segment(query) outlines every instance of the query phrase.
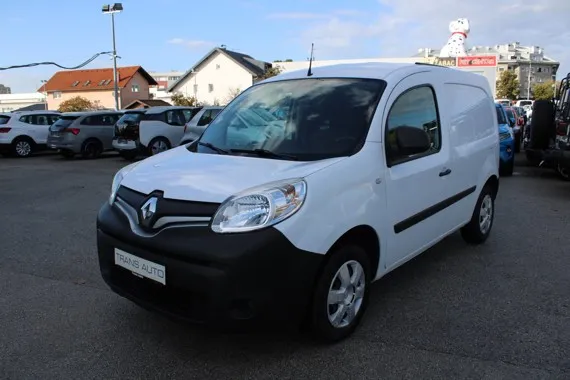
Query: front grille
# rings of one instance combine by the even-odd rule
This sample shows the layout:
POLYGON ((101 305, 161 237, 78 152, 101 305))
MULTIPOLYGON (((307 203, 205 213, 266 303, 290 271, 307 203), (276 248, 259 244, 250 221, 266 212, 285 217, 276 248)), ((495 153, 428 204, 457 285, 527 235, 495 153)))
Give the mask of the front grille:
POLYGON ((509 132, 501 132, 500 134, 499 132, 500 141, 503 141, 509 139, 511 136, 509 132))
MULTIPOLYGON (((165 198, 161 198, 157 204, 156 214, 156 218, 177 216, 206 217, 213 217, 220 205, 219 203, 202 202, 177 200, 165 198)), ((127 203, 134 209, 138 211, 151 196, 159 194, 159 190, 150 194, 144 194, 121 186, 117 192, 117 196, 127 203)))

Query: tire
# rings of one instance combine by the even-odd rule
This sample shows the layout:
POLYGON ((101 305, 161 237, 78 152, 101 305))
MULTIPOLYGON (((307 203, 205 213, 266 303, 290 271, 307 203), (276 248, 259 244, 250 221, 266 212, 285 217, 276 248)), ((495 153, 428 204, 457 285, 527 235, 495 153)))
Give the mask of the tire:
POLYGON ((484 243, 490 234, 493 225, 495 212, 494 203, 494 196, 490 186, 486 185, 481 192, 478 199, 470 221, 468 224, 461 228, 461 234, 464 240, 469 244, 475 245, 484 243), (482 217, 486 222, 481 221, 482 217))
POLYGON ((521 149, 522 142, 521 144, 522 136, 522 132, 518 132, 520 133, 516 135, 515 138, 514 152, 516 153, 520 153, 521 149))
POLYGON ((527 150, 525 146, 525 153, 528 164, 532 166, 538 166, 542 160, 539 154, 538 155, 535 151, 528 149, 527 150))
POLYGON ((128 151, 119 151, 119 155, 124 159, 130 161, 134 160, 137 156, 139 154, 135 151, 130 151, 126 150, 128 151))
POLYGON ((531 118, 530 141, 530 148, 540 150, 548 148, 550 139, 554 134, 554 106, 552 102, 548 100, 537 100, 533 105, 533 117, 531 118))
POLYGON ((150 156, 153 156, 160 153, 170 149, 171 147, 169 142, 166 138, 162 137, 157 137, 153 139, 149 142, 148 148, 148 152, 150 156))
POLYGON ((35 146, 34 142, 31 138, 23 136, 25 137, 18 137, 13 141, 12 146, 11 152, 13 156, 20 158, 25 158, 30 156, 34 152, 35 146))
POLYGON ((358 326, 368 305, 372 272, 369 258, 364 249, 354 245, 349 245, 338 248, 333 252, 323 268, 317 281, 310 311, 310 322, 312 333, 318 340, 328 343, 333 343, 344 339, 351 335, 358 326), (348 268, 353 269, 358 266, 364 276, 350 279, 357 282, 346 286, 339 281, 341 268, 347 269, 352 278, 356 274, 348 268), (331 306, 329 302, 329 292, 337 287, 344 290, 347 294, 345 299, 339 301, 331 306), (341 315, 340 324, 336 327, 330 319, 331 313, 341 315), (346 314, 350 310, 357 310, 351 321, 346 321, 346 314), (344 311, 338 311, 342 307, 344 311))
POLYGON ((501 167, 501 171, 500 175, 503 176, 508 177, 513 175, 514 171, 514 156, 502 169, 501 167))
POLYGON ((81 149, 81 154, 83 158, 90 159, 94 159, 100 157, 103 152, 103 146, 101 142, 98 140, 92 139, 84 142, 81 149))
POLYGON ((71 159, 75 157, 75 153, 73 151, 67 150, 60 150, 59 154, 63 157, 67 159, 71 159))
POLYGON ((565 181, 570 181, 570 168, 562 166, 560 163, 557 163, 555 167, 555 170, 557 174, 559 177, 560 178, 565 181))

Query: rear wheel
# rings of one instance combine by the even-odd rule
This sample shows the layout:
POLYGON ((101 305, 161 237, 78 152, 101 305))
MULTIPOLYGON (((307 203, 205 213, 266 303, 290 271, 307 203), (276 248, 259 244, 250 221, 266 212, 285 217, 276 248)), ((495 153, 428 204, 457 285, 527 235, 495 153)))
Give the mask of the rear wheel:
POLYGON ((570 169, 567 167, 563 166, 559 163, 558 162, 555 168, 556 172, 561 179, 565 181, 570 181, 570 169))
POLYGON ((168 140, 166 138, 162 137, 157 137, 150 141, 148 148, 149 152, 149 154, 152 156, 163 152, 170 149, 170 144, 168 140))
POLYGON ((470 244, 480 244, 486 241, 491 231, 494 219, 494 195, 489 185, 486 185, 481 192, 478 199, 470 222, 461 229, 461 235, 466 242, 470 244))
POLYGON ((348 245, 340 248, 331 253, 331 257, 325 265, 317 282, 311 309, 311 322, 312 330, 318 339, 331 343, 342 340, 352 334, 359 324, 365 312, 369 298, 369 290, 372 277, 372 272, 369 258, 364 249, 353 245, 348 245))
POLYGON ((84 142, 81 150, 81 154, 83 158, 85 158, 92 159, 97 158, 101 155, 103 151, 103 147, 100 141, 96 140, 92 139, 94 140, 88 140, 84 142))
POLYGON ((35 143, 30 138, 26 137, 17 137, 12 144, 12 154, 17 157, 23 158, 28 157, 33 153, 35 143))

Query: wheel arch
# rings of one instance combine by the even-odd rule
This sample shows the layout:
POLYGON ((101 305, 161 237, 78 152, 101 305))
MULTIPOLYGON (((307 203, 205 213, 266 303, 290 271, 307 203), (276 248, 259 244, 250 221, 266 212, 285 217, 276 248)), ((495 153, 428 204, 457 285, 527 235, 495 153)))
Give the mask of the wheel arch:
POLYGON ((485 183, 484 187, 486 186, 490 186, 493 195, 493 199, 496 199, 497 193, 498 195, 499 185, 499 178, 495 175, 491 175, 487 180, 485 183))
POLYGON ((325 256, 323 267, 337 249, 342 246, 349 245, 355 245, 364 249, 369 258, 372 270, 375 278, 379 270, 380 258, 380 238, 374 228, 368 225, 359 225, 352 228, 339 237, 328 250, 325 256))

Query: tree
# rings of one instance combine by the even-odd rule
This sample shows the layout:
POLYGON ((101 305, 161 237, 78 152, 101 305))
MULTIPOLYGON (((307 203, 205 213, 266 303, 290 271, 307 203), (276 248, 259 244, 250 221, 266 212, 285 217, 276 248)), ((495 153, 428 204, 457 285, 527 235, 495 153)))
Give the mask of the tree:
POLYGON ((228 92, 228 94, 226 98, 226 104, 230 102, 241 93, 241 89, 239 88, 230 88, 228 92))
POLYGON ((520 84, 515 73, 509 70, 504 70, 506 71, 502 71, 496 84, 496 93, 498 98, 504 98, 513 100, 517 98, 520 92, 520 84))
POLYGON ((197 102, 196 98, 191 96, 189 97, 182 95, 184 94, 178 93, 176 93, 171 96, 171 101, 173 105, 178 106, 197 106, 197 102))
POLYGON ((282 68, 278 65, 274 65, 266 70, 264 74, 261 75, 256 78, 256 82, 261 81, 280 74, 282 72, 282 68))
POLYGON ((60 103, 58 110, 60 112, 75 112, 88 111, 92 110, 97 109, 97 105, 86 98, 79 96, 74 97, 60 103))
POLYGON ((550 82, 539 83, 534 85, 532 90, 533 96, 534 94, 534 99, 539 100, 551 100, 554 96, 554 88, 555 82, 550 81, 550 82))

